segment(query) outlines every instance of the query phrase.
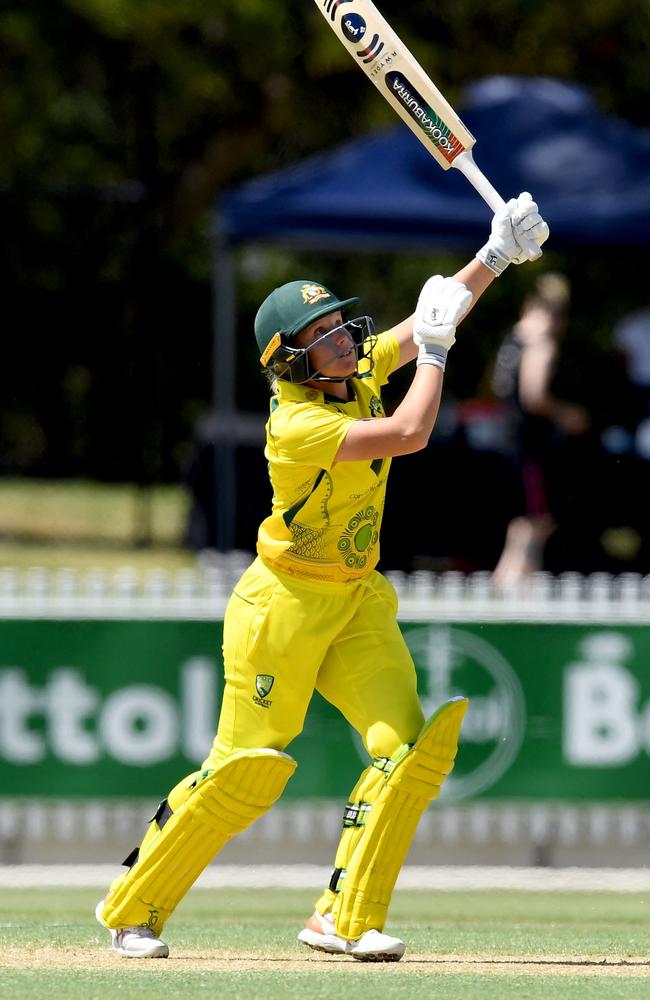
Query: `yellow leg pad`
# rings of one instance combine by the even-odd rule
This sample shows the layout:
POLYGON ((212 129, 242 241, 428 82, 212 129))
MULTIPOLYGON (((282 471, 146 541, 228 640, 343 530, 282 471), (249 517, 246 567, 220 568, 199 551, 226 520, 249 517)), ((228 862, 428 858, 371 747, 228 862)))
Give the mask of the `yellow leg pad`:
MULTIPOLYGON (((172 789, 167 798, 168 807, 175 813, 193 792, 196 785, 202 776, 202 772, 198 771, 187 776, 172 789)), ((154 817, 138 849, 139 860, 143 860, 150 849, 155 843, 161 828, 154 817)), ((123 876, 121 875, 111 883, 111 889, 120 882, 123 876)))
POLYGON ((271 807, 280 796, 296 767, 296 762, 287 754, 269 749, 241 751, 226 759, 200 781, 147 846, 146 854, 114 884, 104 905, 101 918, 106 927, 117 928, 128 926, 147 925, 159 933, 180 901, 204 869, 229 839, 246 828, 271 807))
MULTIPOLYGON (((350 795, 350 803, 365 803, 372 806, 385 784, 386 775, 372 765, 363 771, 360 778, 350 795)), ((337 849, 334 864, 336 870, 347 870, 354 852, 365 829, 364 825, 346 826, 343 831, 337 849)), ((315 904, 315 908, 319 913, 324 914, 331 911, 338 894, 330 888, 326 888, 315 904)))
POLYGON ((333 909, 337 935, 354 941, 370 929, 383 930, 394 886, 422 814, 430 802, 436 798, 445 779, 452 769, 456 755, 461 724, 468 706, 467 698, 459 698, 446 703, 428 720, 414 745, 401 757, 385 780, 384 786, 371 809, 361 837, 351 858, 333 909))

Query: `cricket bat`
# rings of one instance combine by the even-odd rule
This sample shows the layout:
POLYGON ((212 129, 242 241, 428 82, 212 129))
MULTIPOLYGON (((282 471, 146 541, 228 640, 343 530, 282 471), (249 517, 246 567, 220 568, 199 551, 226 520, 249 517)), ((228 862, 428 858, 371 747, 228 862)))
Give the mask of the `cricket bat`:
MULTIPOLYGON (((443 169, 455 168, 464 175, 495 213, 505 202, 474 161, 472 150, 476 140, 415 58, 370 0, 314 0, 339 39, 385 98, 443 169)), ((534 242, 527 240, 524 249, 531 261, 541 256, 542 251, 534 242)))

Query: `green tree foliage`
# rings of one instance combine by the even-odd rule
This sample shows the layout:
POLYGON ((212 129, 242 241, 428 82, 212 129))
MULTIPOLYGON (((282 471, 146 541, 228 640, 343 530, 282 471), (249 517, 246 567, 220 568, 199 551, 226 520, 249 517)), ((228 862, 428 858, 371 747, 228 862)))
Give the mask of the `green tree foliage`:
MULTIPOLYGON (((326 146, 343 137, 391 120, 391 111, 364 82, 346 52, 324 26, 311 0, 286 0, 281 5, 264 0, 187 0, 179 5, 160 0, 7 0, 0 6, 0 41, 3 77, 0 107, 5 153, 0 168, 0 182, 5 189, 18 181, 116 182, 133 177, 134 103, 138 89, 149 88, 158 144, 164 199, 173 220, 172 232, 190 226, 222 186, 326 146)), ((490 73, 549 75, 581 81, 594 90, 601 107, 644 125, 649 122, 650 92, 647 56, 650 46, 650 5, 647 0, 548 0, 536 5, 527 0, 498 0, 486 6, 471 0, 417 0, 406 7, 384 0, 381 9, 454 101, 465 82, 490 73)))

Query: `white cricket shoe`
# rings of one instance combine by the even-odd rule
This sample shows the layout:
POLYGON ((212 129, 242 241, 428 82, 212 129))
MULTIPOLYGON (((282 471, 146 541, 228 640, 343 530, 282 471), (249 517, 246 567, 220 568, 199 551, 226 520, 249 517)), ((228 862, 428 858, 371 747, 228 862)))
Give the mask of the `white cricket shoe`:
POLYGON ((399 961, 405 952, 405 943, 399 939, 375 930, 366 931, 357 941, 350 941, 336 935, 334 922, 329 914, 322 915, 316 911, 308 920, 305 927, 298 935, 298 940, 312 949, 330 954, 347 954, 360 961, 399 961))
MULTIPOLYGON (((121 956, 127 958, 167 958, 169 954, 169 948, 167 944, 155 935, 151 929, 145 926, 131 926, 118 929, 107 928, 111 933, 113 949, 121 956)), ((95 911, 96 918, 101 925, 105 927, 101 915, 105 900, 101 900, 98 904, 95 911)))
POLYGON ((347 954, 351 943, 336 934, 334 922, 329 914, 322 915, 316 910, 313 915, 307 920, 305 928, 298 935, 298 941, 315 950, 333 954, 347 954))
POLYGON ((399 961, 404 954, 406 945, 402 940, 379 931, 372 929, 363 934, 358 940, 350 943, 349 955, 360 961, 379 962, 399 961))

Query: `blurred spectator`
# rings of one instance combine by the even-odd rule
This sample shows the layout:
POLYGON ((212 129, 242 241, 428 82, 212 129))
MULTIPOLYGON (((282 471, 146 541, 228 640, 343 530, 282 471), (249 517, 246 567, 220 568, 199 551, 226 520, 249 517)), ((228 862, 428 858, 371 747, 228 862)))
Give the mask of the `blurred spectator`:
POLYGON ((625 358, 628 377, 631 383, 644 393, 650 410, 650 303, 645 308, 625 316, 615 327, 613 337, 614 345, 625 358))
POLYGON ((584 434, 589 428, 590 418, 583 407, 559 398, 553 392, 552 381, 558 362, 559 344, 566 327, 570 297, 568 281, 559 274, 548 273, 539 278, 532 293, 525 300, 519 320, 505 338, 497 354, 492 381, 493 392, 507 406, 512 426, 511 448, 517 489, 516 514, 507 527, 504 548, 494 571, 494 581, 500 588, 507 588, 543 566, 544 547, 556 527, 549 500, 549 470, 558 444, 568 437, 584 434))
POLYGON ((635 428, 635 437, 634 448, 641 459, 650 459, 650 304, 645 307, 622 318, 613 330, 613 346, 624 357, 627 377, 631 385, 638 414, 635 428))

